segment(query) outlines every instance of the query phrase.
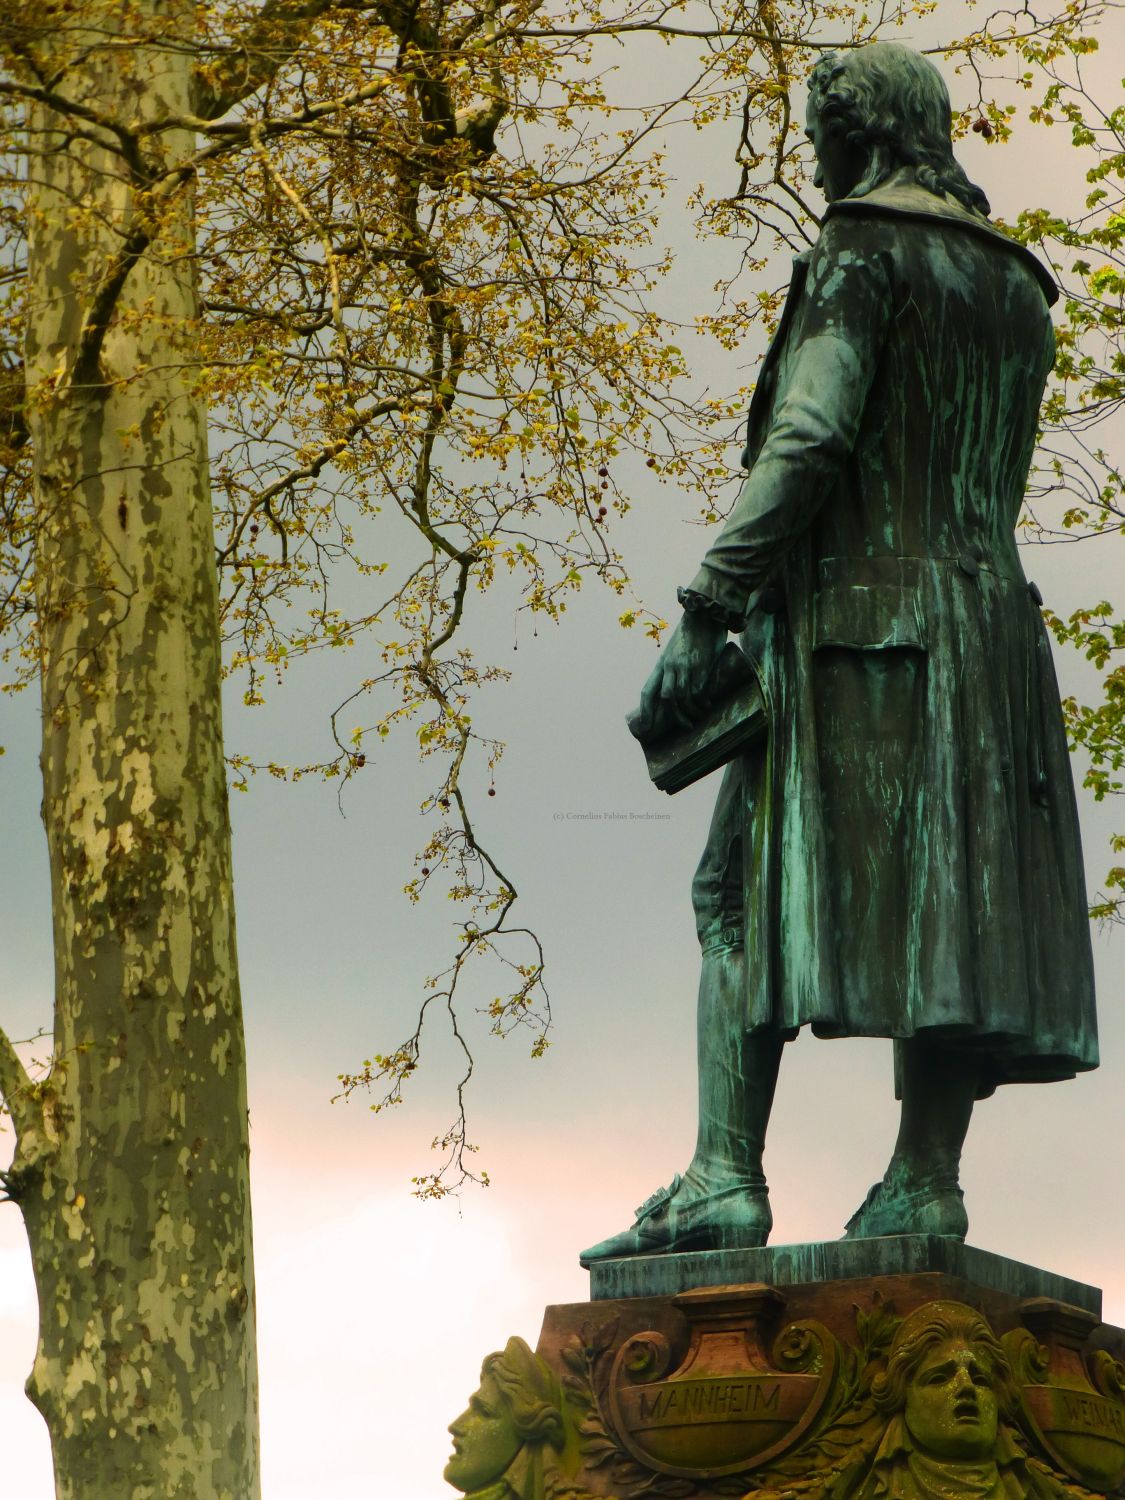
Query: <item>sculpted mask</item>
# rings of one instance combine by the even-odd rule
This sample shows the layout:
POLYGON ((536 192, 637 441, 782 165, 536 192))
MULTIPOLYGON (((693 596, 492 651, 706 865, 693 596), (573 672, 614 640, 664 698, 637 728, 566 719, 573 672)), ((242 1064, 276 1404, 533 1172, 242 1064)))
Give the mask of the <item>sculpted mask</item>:
POLYGON ((1015 1396, 1010 1366, 1001 1346, 981 1315, 962 1304, 937 1302, 924 1306, 905 1320, 894 1337, 885 1372, 874 1380, 872 1391, 877 1405, 890 1419, 862 1495, 890 1494, 905 1500, 939 1500, 952 1495, 992 1500, 1023 1494, 1018 1476, 1023 1460, 1001 1426, 1001 1419, 1011 1416, 1015 1396))
POLYGON ((942 1459, 981 1459, 992 1453, 998 1430, 998 1403, 987 1358, 962 1338, 946 1338, 932 1348, 912 1379, 906 1393, 905 1420, 908 1432, 920 1448, 942 1459))
POLYGON ((453 1452, 443 1473, 448 1482, 467 1492, 480 1491, 503 1474, 515 1458, 522 1444, 514 1423, 511 1411, 485 1361, 479 1389, 471 1399, 468 1407, 448 1428, 454 1440, 453 1452))
POLYGON ((453 1452, 443 1474, 446 1480, 460 1490, 491 1500, 543 1500, 547 1463, 554 1463, 566 1443, 561 1390, 555 1376, 521 1338, 511 1338, 503 1352, 490 1355, 483 1362, 480 1386, 466 1410, 448 1428, 454 1440, 453 1452))

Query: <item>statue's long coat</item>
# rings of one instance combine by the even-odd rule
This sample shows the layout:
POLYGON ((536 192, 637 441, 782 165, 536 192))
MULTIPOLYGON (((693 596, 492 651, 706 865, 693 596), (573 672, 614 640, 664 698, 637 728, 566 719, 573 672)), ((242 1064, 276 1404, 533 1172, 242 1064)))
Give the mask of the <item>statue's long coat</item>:
POLYGON ((947 1036, 984 1053, 983 1092, 999 1081, 1061 1078, 1097 1065, 1091 953, 1074 793, 1048 638, 1013 537, 1036 437, 1037 415, 1054 348, 1048 309, 1056 288, 1038 262, 976 215, 919 187, 906 174, 861 198, 834 203, 812 254, 799 258, 781 326, 762 369, 751 412, 745 488, 691 586, 748 619, 741 643, 756 664, 771 725, 767 742, 728 770, 696 893, 703 944, 744 945, 749 1027, 850 1036, 947 1036), (744 908, 739 923, 720 897, 734 872, 744 908))

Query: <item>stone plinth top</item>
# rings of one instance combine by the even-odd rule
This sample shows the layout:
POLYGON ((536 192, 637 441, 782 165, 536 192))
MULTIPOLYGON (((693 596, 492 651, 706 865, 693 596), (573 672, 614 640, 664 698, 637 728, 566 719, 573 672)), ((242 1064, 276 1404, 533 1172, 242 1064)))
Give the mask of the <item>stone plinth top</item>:
POLYGON ((916 1235, 864 1240, 816 1242, 745 1250, 721 1250, 633 1257, 596 1263, 591 1269, 591 1300, 669 1296, 698 1287, 758 1283, 780 1288, 818 1283, 937 1272, 1015 1299, 1044 1297, 1078 1307, 1100 1319, 1102 1294, 1096 1287, 953 1240, 936 1236, 916 1235))

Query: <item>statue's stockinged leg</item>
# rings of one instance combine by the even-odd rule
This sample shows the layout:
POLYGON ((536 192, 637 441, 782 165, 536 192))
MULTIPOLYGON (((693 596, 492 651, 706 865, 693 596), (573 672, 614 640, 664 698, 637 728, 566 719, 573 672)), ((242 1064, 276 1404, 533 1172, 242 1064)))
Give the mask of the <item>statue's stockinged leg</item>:
POLYGON ((699 1118, 696 1148, 690 1167, 638 1208, 636 1222, 628 1229, 582 1252, 582 1263, 627 1255, 721 1248, 754 1248, 765 1244, 773 1223, 761 1160, 784 1041, 773 1032, 746 1033, 743 950, 720 945, 703 953, 698 1009, 699 1118))
POLYGON ((865 1202, 848 1223, 845 1238, 862 1238, 902 1234, 935 1234, 964 1240, 968 1223, 958 1179, 961 1155, 980 1081, 980 1063, 973 1055, 919 1037, 897 1042, 902 1101, 899 1135, 885 1178, 871 1189, 865 1202))
POLYGON ((741 950, 717 948, 703 955, 698 1008, 697 1037, 699 1085, 699 1119, 695 1153, 684 1179, 704 1194, 752 1194, 758 1200, 754 1218, 764 1230, 759 1243, 764 1243, 771 1224, 762 1159, 783 1044, 775 1033, 764 1031, 748 1034, 745 1028, 744 975, 741 950))

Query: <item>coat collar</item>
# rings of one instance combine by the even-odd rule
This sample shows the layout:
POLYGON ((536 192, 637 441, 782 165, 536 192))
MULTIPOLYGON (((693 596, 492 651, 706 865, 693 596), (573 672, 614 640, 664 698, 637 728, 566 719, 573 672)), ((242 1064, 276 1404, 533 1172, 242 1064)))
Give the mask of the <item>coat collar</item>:
POLYGON ((913 180, 912 174, 898 173, 882 185, 861 197, 841 199, 829 204, 825 218, 842 214, 850 216, 874 215, 930 222, 944 227, 955 226, 987 239, 1018 257, 1035 276, 1049 305, 1053 305, 1059 298, 1059 289, 1051 273, 1031 251, 1002 232, 983 215, 966 208, 950 196, 933 194, 913 180))
POLYGON ((743 468, 749 468, 755 456, 755 436, 764 418, 769 399, 772 395, 774 371, 806 283, 812 252, 811 248, 793 256, 793 272, 778 326, 765 352, 751 399, 747 423, 747 438, 740 460, 743 468))

